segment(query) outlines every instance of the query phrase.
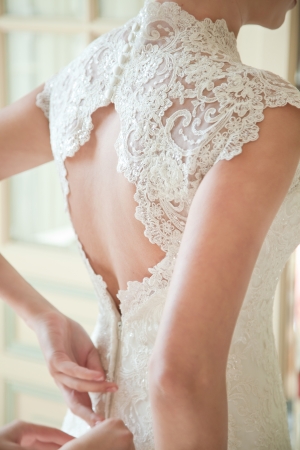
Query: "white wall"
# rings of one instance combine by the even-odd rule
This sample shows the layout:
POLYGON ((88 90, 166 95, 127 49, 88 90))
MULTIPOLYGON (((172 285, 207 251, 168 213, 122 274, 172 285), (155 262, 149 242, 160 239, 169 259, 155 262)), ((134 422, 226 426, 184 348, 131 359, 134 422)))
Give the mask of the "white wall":
POLYGON ((277 30, 270 30, 254 25, 248 25, 243 27, 238 38, 238 45, 242 60, 245 64, 273 72, 288 80, 289 72, 290 42, 291 16, 290 11, 283 26, 277 30))

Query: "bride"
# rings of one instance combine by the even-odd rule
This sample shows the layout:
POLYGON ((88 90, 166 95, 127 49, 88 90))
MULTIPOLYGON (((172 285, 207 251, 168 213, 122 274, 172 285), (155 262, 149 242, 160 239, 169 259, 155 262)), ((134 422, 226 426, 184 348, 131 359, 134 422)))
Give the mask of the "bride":
POLYGON ((136 450, 257 450, 261 449, 290 450, 285 402, 272 329, 272 312, 275 289, 283 266, 300 242, 300 92, 275 74, 242 65, 237 48, 236 38, 242 25, 253 23, 273 29, 282 25, 287 11, 295 6, 295 0, 152 0, 147 1, 138 15, 123 26, 98 38, 75 60, 41 87, 2 111, 0 116, 1 156, 0 175, 2 179, 47 162, 54 158, 81 253, 95 287, 99 302, 99 314, 91 342, 80 326, 64 316, 28 285, 5 260, 1 258, 0 293, 36 332, 52 375, 61 389, 70 408, 63 429, 72 435, 81 435, 100 418, 120 418, 133 434, 136 450))

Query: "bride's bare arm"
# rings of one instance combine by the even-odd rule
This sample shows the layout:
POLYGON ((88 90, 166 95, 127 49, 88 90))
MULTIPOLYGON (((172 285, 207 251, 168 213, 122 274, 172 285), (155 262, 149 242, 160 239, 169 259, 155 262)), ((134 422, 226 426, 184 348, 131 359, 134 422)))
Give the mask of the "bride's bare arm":
POLYGON ((240 309, 263 241, 292 181, 300 157, 300 111, 290 106, 265 111, 265 120, 261 125, 260 138, 255 142, 245 145, 242 154, 229 161, 219 161, 208 173, 202 182, 192 203, 171 283, 163 316, 149 368, 150 392, 156 450, 227 450, 227 420, 226 367, 231 340, 240 309))
POLYGON ((49 124, 42 110, 36 106, 36 95, 43 90, 41 86, 16 102, 0 110, 0 180, 2 180, 16 174, 27 170, 48 162, 53 159, 50 144, 49 124))

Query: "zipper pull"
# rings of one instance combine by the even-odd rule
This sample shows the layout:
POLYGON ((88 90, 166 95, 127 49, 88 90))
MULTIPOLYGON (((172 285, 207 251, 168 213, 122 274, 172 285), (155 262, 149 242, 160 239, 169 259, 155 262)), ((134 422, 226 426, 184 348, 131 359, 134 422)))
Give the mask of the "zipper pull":
POLYGON ((118 336, 119 340, 121 339, 122 329, 122 323, 120 320, 118 323, 118 336))

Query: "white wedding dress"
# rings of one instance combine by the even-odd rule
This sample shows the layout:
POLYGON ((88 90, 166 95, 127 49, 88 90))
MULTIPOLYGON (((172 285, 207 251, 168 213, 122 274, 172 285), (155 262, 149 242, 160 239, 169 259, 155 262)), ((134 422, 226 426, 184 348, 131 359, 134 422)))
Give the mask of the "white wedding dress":
MULTIPOLYGON (((241 63, 234 34, 229 32, 225 21, 197 20, 173 2, 160 3, 148 0, 138 15, 123 26, 96 39, 79 57, 46 83, 44 90, 38 97, 37 103, 49 118, 52 149, 66 197, 69 189, 64 161, 75 154, 89 139, 92 128, 91 114, 98 108, 113 103, 121 121, 121 130, 115 146, 118 157, 118 171, 135 185, 136 217, 144 226, 146 237, 167 253, 163 260, 150 270, 151 276, 140 281, 129 282, 126 290, 119 291, 120 315, 101 275, 95 274, 79 243, 80 249, 99 299, 99 315, 93 337, 109 379, 116 381, 120 389, 115 394, 93 395, 93 408, 106 416, 121 418, 134 434, 136 450, 154 450, 153 431, 148 389, 147 364, 153 348, 182 235, 192 200, 201 181, 210 169, 221 160, 230 160, 241 153, 244 144, 259 139, 259 124, 264 118, 264 109, 284 106, 288 103, 300 108, 300 92, 277 75, 246 66, 241 63)), ((227 366, 227 382, 229 417, 229 450, 290 450, 286 408, 272 327, 272 312, 275 289, 282 270, 291 254, 300 242, 300 164, 293 181, 261 248, 233 335, 227 366)), ((88 430, 83 421, 68 413, 63 430, 77 436, 88 430)))

